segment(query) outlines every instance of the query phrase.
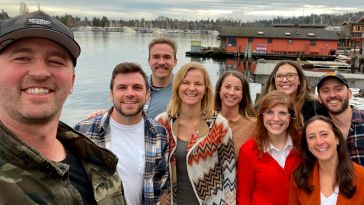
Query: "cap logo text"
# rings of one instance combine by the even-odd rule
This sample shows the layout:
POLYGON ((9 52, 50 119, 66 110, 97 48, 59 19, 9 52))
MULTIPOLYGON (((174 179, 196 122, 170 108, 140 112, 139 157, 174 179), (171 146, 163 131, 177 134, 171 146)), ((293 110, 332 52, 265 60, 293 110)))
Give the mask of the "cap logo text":
POLYGON ((47 25, 51 24, 51 22, 47 20, 41 19, 32 18, 28 19, 28 22, 35 24, 42 25, 47 25))
POLYGON ((13 39, 8 39, 0 43, 0 47, 3 47, 1 48, 5 47, 14 41, 13 39))

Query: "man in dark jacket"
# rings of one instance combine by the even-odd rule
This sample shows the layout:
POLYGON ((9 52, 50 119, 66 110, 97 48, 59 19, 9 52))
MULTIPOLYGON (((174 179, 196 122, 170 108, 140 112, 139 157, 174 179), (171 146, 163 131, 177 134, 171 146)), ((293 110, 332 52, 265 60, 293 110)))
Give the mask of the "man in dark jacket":
POLYGON ((41 11, 37 11, 10 19, 2 23, 0 30, 0 187, 0 204, 125 204, 121 182, 116 172, 117 159, 114 154, 97 146, 84 136, 66 125, 59 120, 63 104, 70 93, 72 93, 75 76, 74 68, 77 59, 80 54, 80 48, 73 35, 72 31, 62 23, 41 11))

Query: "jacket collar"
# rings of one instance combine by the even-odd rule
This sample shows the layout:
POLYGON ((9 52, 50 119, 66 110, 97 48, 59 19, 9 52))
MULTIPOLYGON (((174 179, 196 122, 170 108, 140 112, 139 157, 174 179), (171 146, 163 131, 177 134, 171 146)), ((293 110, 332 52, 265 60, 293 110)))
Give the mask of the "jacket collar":
MULTIPOLYGON (((99 147, 82 134, 74 130, 63 122, 59 122, 57 133, 57 138, 61 141, 63 145, 74 152, 76 156, 80 157, 82 161, 90 162, 112 175, 116 170, 117 158, 114 154, 107 150, 99 147)), ((18 138, 0 122, 0 148, 2 155, 7 161, 20 166, 28 168, 48 169, 52 166, 58 174, 64 172, 56 167, 61 163, 54 162, 48 159, 35 149, 18 138)))

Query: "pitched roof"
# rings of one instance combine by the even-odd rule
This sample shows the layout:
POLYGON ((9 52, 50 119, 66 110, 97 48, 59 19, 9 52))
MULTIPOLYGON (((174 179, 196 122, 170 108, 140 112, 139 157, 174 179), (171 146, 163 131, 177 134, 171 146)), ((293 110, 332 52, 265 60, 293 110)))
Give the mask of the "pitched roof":
POLYGON ((289 27, 223 27, 219 33, 219 37, 249 37, 260 38, 258 37, 265 38, 276 38, 297 39, 304 39, 327 40, 338 40, 338 37, 335 31, 329 31, 322 28, 311 28, 289 27))

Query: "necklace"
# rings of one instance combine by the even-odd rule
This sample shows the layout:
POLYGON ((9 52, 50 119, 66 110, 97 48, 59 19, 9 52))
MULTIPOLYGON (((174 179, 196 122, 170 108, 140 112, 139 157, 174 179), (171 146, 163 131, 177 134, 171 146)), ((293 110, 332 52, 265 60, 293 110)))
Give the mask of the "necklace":
POLYGON ((177 135, 178 138, 189 141, 190 138, 194 135, 197 137, 201 137, 201 135, 205 133, 205 127, 207 127, 207 124, 205 124, 205 121, 201 118, 194 122, 190 120, 185 120, 178 118, 173 124, 173 131, 175 135, 177 135))
POLYGON ((234 123, 239 121, 242 117, 239 113, 236 117, 230 118, 229 117, 228 122, 234 123))

